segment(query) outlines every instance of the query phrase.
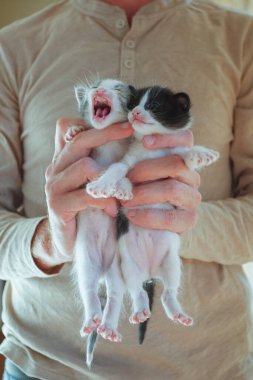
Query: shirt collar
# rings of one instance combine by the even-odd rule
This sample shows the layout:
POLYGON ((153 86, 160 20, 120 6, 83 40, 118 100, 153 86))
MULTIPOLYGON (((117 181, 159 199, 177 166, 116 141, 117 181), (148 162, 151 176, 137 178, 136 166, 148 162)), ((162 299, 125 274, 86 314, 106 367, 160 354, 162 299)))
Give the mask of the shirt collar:
MULTIPOLYGON (((114 6, 100 0, 71 0, 73 4, 79 8, 82 11, 88 15, 93 16, 104 18, 111 17, 124 13, 124 10, 118 6, 114 6)), ((137 13, 139 15, 148 16, 155 15, 166 10, 166 9, 174 7, 185 4, 189 4, 192 0, 155 0, 143 6, 137 13)))

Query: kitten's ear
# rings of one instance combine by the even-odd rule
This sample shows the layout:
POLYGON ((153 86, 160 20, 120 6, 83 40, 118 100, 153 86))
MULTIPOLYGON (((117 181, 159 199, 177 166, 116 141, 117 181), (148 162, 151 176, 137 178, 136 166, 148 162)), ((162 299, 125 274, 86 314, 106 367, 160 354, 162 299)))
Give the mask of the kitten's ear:
POLYGON ((81 105, 85 102, 86 94, 86 88, 84 86, 78 85, 76 86, 74 86, 75 94, 78 104, 80 110, 81 105))
POLYGON ((177 103, 182 111, 184 112, 188 112, 190 109, 191 105, 190 96, 189 98, 188 94, 182 92, 174 95, 175 100, 176 98, 177 103))
POLYGON ((136 90, 134 86, 130 85, 128 86, 131 94, 132 92, 133 94, 136 93, 136 90))
POLYGON ((129 88, 130 97, 135 98, 136 98, 137 91, 135 87, 131 85, 128 86, 129 88))

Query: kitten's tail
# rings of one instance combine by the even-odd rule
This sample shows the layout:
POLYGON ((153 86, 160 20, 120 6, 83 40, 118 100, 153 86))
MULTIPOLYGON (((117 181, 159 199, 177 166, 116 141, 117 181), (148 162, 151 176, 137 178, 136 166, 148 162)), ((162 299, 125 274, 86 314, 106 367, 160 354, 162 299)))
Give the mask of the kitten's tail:
POLYGON ((86 363, 89 369, 91 369, 91 367, 93 360, 94 352, 96 344, 98 337, 97 331, 95 330, 90 333, 87 339, 86 346, 86 363))
MULTIPOLYGON (((148 295, 150 311, 152 311, 153 301, 154 297, 155 283, 153 279, 151 279, 143 284, 144 291, 145 289, 148 295)), ((145 338, 145 336, 149 319, 148 319, 144 322, 140 323, 139 328, 139 344, 142 344, 145 338)))
MULTIPOLYGON (((86 343, 86 363, 89 369, 91 369, 92 364, 94 355, 95 347, 97 343, 98 339, 98 334, 96 330, 93 331, 88 335, 86 343)), ((100 301, 101 303, 101 307, 102 311, 104 310, 106 303, 107 299, 105 290, 104 292, 99 294, 100 301)))

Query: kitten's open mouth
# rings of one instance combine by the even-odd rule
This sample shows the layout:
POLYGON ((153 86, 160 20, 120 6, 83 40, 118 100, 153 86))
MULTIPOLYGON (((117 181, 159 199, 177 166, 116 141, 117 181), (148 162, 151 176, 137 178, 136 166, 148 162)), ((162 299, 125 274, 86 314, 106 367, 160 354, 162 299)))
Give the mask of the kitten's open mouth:
POLYGON ((93 100, 93 117, 98 120, 102 120, 106 118, 110 113, 111 111, 111 103, 107 98, 99 96, 95 96, 93 100))

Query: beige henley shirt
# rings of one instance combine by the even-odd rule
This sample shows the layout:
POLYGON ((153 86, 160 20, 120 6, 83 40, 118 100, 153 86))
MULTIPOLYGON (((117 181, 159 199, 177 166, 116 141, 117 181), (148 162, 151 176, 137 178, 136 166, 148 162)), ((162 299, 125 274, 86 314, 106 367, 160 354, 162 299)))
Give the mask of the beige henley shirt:
POLYGON ((253 259, 253 233, 252 229, 253 199, 253 20, 248 16, 221 9, 202 0, 161 0, 150 3, 139 10, 129 26, 124 10, 96 0, 65 0, 21 21, 16 22, 0 31, 0 278, 7 280, 4 296, 4 309, 3 314, 5 339, 0 351, 31 376, 49 380, 82 379, 126 380, 130 379, 211 380, 253 380, 252 343, 252 321, 250 315, 250 292, 241 265, 253 259), (82 311, 74 294, 70 273, 72 265, 66 264, 58 275, 50 276, 43 273, 34 265, 30 250, 31 239, 38 223, 47 213, 44 190, 45 170, 53 156, 56 119, 63 116, 78 116, 73 86, 92 74, 122 79, 136 86, 155 84, 165 85, 176 91, 188 92, 192 98, 195 142, 220 151, 221 159, 203 172, 201 190, 203 202, 199 209, 198 224, 183 238, 183 278, 180 297, 186 311, 194 317, 195 324, 191 329, 178 326, 167 320, 160 303, 159 296, 161 289, 157 287, 154 308, 144 345, 137 345, 137 329, 128 323, 128 310, 122 317, 119 329, 124 338, 122 344, 114 344, 100 339, 96 351, 93 369, 89 371, 85 365, 84 342, 79 335, 82 311))

